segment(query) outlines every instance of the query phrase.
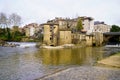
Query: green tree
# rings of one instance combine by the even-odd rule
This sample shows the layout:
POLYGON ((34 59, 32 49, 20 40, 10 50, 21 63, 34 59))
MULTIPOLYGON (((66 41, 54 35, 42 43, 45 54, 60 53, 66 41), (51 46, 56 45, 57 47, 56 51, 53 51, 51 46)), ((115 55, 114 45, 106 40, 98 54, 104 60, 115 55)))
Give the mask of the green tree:
POLYGON ((11 35, 12 33, 12 40, 15 41, 21 41, 21 40, 24 35, 23 33, 19 31, 19 26, 13 26, 12 31, 11 35))
POLYGON ((11 41, 12 37, 11 36, 11 32, 10 28, 6 27, 8 28, 0 28, 0 39, 6 41, 11 41))
POLYGON ((76 31, 81 31, 83 29, 82 20, 80 18, 77 23, 76 29, 78 30, 76 31))
POLYGON ((120 27, 116 25, 112 25, 112 27, 110 31, 111 32, 120 32, 120 27))
POLYGON ((6 29, 4 28, 0 28, 0 40, 7 40, 6 35, 6 29))
POLYGON ((6 36, 8 41, 11 41, 12 36, 11 38, 10 28, 6 28, 6 33, 7 31, 6 36))

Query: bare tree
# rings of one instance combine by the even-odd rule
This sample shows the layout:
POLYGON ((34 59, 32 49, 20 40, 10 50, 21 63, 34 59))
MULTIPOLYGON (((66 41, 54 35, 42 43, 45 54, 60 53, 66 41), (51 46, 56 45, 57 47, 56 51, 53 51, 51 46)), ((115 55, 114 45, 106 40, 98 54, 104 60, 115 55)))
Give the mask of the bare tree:
POLYGON ((11 26, 19 26, 21 23, 21 17, 15 13, 14 13, 10 15, 9 18, 9 19, 11 26))
POLYGON ((7 26, 8 22, 8 21, 7 17, 5 13, 0 13, 0 26, 5 28, 7 26))

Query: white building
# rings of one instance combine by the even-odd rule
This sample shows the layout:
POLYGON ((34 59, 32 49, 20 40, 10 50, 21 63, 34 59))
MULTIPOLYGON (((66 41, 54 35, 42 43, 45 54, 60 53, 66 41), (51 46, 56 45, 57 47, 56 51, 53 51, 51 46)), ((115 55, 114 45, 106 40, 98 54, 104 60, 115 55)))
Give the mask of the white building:
POLYGON ((94 29, 93 33, 94 32, 100 32, 101 33, 110 32, 111 26, 106 24, 103 22, 95 22, 94 29))
POLYGON ((35 28, 33 27, 31 27, 30 30, 30 36, 33 36, 35 32, 35 28))
POLYGON ((32 24, 27 24, 29 25, 24 26, 25 30, 25 33, 27 37, 31 37, 35 35, 34 34, 39 30, 39 28, 38 24, 34 23, 30 23, 32 24))
POLYGON ((83 17, 79 17, 82 21, 83 26, 83 30, 82 31, 86 32, 88 34, 92 33, 94 28, 94 19, 92 17, 88 17, 84 16, 83 17))

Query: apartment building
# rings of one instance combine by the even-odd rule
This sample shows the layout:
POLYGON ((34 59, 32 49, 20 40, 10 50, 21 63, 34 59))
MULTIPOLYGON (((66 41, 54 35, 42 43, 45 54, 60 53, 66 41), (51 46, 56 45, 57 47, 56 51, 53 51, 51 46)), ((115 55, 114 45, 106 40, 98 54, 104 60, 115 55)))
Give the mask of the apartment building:
POLYGON ((111 26, 104 23, 105 22, 100 22, 98 21, 94 23, 94 31, 92 32, 100 32, 101 33, 110 32, 111 26))
POLYGON ((43 29, 44 27, 43 32, 44 33, 43 42, 47 45, 54 45, 54 46, 58 44, 58 40, 57 42, 58 36, 58 24, 44 23, 46 24, 40 24, 43 25, 43 29))
POLYGON ((82 20, 83 30, 81 31, 88 33, 86 34, 91 34, 93 32, 94 24, 94 19, 91 17, 81 16, 83 17, 78 17, 77 20, 77 22, 80 18, 82 20))
POLYGON ((59 17, 61 18, 56 17, 55 19, 51 20, 50 20, 46 23, 54 23, 59 24, 59 29, 75 29, 78 21, 80 18, 82 20, 83 28, 83 30, 82 31, 87 33, 88 34, 92 33, 93 32, 94 24, 94 19, 91 17, 81 16, 83 17, 72 18, 74 19, 67 18, 63 18, 59 17))

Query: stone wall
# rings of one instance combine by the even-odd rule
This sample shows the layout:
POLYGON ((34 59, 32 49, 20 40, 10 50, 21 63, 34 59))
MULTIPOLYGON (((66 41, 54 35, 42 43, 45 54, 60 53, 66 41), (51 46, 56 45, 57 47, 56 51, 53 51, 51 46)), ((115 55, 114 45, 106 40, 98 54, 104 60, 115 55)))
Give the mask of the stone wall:
POLYGON ((85 34, 73 33, 72 36, 72 43, 75 44, 80 44, 81 42, 86 40, 86 35, 85 34))
POLYGON ((58 25, 53 25, 45 24, 44 27, 44 33, 43 42, 47 45, 52 45, 56 46, 58 43, 58 25))
POLYGON ((59 45, 67 44, 71 44, 71 39, 72 41, 71 36, 71 31, 59 31, 59 45))
POLYGON ((100 32, 101 33, 110 32, 111 26, 110 25, 102 24, 96 24, 98 25, 94 25, 94 29, 93 32, 100 32))
POLYGON ((50 29, 49 25, 44 25, 44 35, 43 42, 46 44, 50 44, 51 43, 50 38, 50 29))
POLYGON ((102 46, 103 44, 103 34, 98 32, 96 32, 94 33, 95 41, 95 46, 102 46))
POLYGON ((92 46, 93 44, 93 36, 91 35, 86 35, 86 46, 92 46))

